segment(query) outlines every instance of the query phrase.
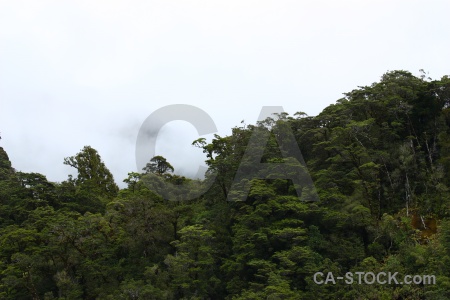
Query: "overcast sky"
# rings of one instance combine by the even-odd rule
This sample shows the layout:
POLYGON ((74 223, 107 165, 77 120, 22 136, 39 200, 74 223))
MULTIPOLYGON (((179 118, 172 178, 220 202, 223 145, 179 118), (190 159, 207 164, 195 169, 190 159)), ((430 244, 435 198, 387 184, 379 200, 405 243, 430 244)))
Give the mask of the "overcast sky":
MULTIPOLYGON (((248 124, 255 122, 263 105, 281 105, 290 115, 300 110, 314 116, 352 89, 378 81, 381 75, 389 70, 403 69, 419 76, 419 69, 425 69, 433 79, 450 73, 450 1, 388 1, 334 0, 256 1, 236 0, 216 1, 207 0, 161 1, 38 1, 0 0, 0 146, 5 148, 16 170, 43 173, 50 181, 64 181, 73 170, 63 164, 64 157, 75 155, 87 144, 97 149, 119 185, 129 172, 136 171, 135 152, 136 137, 143 121, 155 110, 169 104, 189 104, 201 108, 214 119, 220 135, 226 135, 243 120, 248 124)), ((183 121, 176 121, 165 126, 158 136, 157 153, 166 157, 181 175, 195 174, 199 165, 204 159, 203 153, 189 144, 199 136, 193 126, 183 121)))

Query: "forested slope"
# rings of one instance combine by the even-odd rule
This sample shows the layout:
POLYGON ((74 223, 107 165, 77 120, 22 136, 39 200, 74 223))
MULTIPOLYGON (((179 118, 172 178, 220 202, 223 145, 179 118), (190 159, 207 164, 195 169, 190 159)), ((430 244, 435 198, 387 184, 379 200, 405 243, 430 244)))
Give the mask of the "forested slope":
MULTIPOLYGON (((172 166, 161 156, 155 157, 141 173, 131 172, 125 180, 129 188, 119 190, 112 175, 95 149, 87 146, 74 156, 64 159, 64 163, 77 169, 78 176, 59 183, 49 182, 43 174, 20 172, 14 169, 4 149, 0 147, 0 299, 364 299, 450 299, 450 77, 434 80, 415 76, 405 71, 393 71, 383 75, 378 83, 355 89, 314 117, 298 112, 292 116, 282 114, 254 125, 233 128, 231 136, 216 136, 210 144, 201 138, 192 144, 203 149, 209 169, 207 176, 216 175, 214 183, 207 193, 196 199, 170 202, 158 195, 156 186, 165 181, 190 190, 200 188, 203 183, 175 175, 172 166), (320 200, 312 202, 309 190, 304 188, 299 198, 291 179, 253 179, 246 201, 226 201, 252 134, 258 129, 271 133, 261 163, 290 162, 280 150, 276 131, 286 125, 293 132, 320 200), (333 284, 316 284, 313 279, 315 272, 332 272, 336 276, 359 272, 398 272, 402 275, 436 275, 436 284, 348 284, 340 280, 333 284)), ((256 166, 245 165, 247 174, 258 173, 256 166)))

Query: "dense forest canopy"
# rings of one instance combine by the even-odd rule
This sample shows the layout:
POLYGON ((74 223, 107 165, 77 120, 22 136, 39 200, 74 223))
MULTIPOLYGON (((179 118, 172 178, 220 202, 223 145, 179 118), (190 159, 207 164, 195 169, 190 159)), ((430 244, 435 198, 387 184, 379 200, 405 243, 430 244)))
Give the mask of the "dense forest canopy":
POLYGON ((280 114, 253 125, 234 127, 230 136, 217 136, 209 143, 200 138, 192 144, 203 149, 208 167, 207 177, 214 172, 215 182, 206 193, 190 201, 168 201, 156 192, 160 183, 169 182, 190 192, 201 188, 202 182, 177 175, 172 165, 162 156, 154 157, 141 172, 130 172, 124 180, 128 187, 120 190, 98 152, 88 145, 62 162, 77 169, 78 175, 59 183, 47 181, 46 175, 16 171, 5 150, 0 147, 0 299, 358 299, 450 299, 450 78, 445 76, 438 80, 414 76, 406 71, 392 71, 383 75, 379 82, 353 90, 314 117, 299 111, 293 115, 280 114), (277 133, 288 128, 292 132, 305 162, 302 166, 312 179, 319 201, 311 201, 311 189, 297 186, 293 180, 278 176, 259 178, 257 165, 244 161, 250 139, 257 130, 266 131, 270 136, 262 153, 261 164, 296 163, 280 147, 277 133), (398 272, 403 275, 435 275, 437 284, 346 284, 342 281, 335 284, 316 284, 313 279, 313 274, 333 272, 336 276, 358 272, 398 272), (244 178, 249 188, 243 201, 227 201, 236 173, 243 166, 247 174, 255 174, 255 178, 244 178))

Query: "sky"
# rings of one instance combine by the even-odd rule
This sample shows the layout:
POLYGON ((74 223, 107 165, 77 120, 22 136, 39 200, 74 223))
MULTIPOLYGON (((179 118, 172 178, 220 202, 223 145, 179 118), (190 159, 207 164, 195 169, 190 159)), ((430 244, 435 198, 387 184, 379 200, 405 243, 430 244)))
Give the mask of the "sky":
MULTIPOLYGON (((254 124, 263 106, 282 106, 290 115, 302 110, 312 117, 343 96, 342 94, 377 81, 388 70, 408 70, 418 77, 422 68, 434 79, 450 74, 450 1, 384 0, 375 1, 287 0, 231 0, 99 1, 0 0, 0 146, 5 149, 17 171, 42 173, 51 181, 60 182, 77 171, 63 164, 64 158, 75 155, 87 144, 97 150, 121 187, 128 172, 137 171, 135 149, 139 128, 150 114, 166 105, 187 104, 200 108, 212 118, 221 137, 230 134, 232 127, 241 125, 242 119, 247 124, 254 124)), ((200 137, 194 127, 186 121, 174 121, 165 125, 157 136, 156 154, 165 156, 179 174, 193 177, 206 158, 200 149, 191 146, 191 142, 200 137)), ((202 137, 213 138, 211 133, 202 137)))

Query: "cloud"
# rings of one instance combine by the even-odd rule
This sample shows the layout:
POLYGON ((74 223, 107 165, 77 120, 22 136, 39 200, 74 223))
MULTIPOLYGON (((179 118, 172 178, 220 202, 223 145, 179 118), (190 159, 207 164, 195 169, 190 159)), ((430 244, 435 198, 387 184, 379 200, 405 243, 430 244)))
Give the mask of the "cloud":
MULTIPOLYGON (((405 69, 416 73, 422 68, 430 72, 430 77, 439 77, 449 72, 445 59, 450 49, 450 21, 446 15, 450 7, 447 1, 435 1, 425 4, 421 1, 263 1, 73 1, 0 1, 0 129, 3 138, 0 142, 18 169, 45 173, 51 180, 60 181, 66 178, 69 169, 61 163, 64 157, 76 154, 86 144, 97 149, 119 182, 135 169, 134 146, 138 128, 148 115, 165 105, 183 103, 198 106, 212 116, 221 135, 228 134, 243 118, 248 124, 256 121, 262 106, 280 105, 291 114, 301 111, 314 115, 349 91, 361 85, 370 85, 388 70, 405 69)), ((195 169, 202 154, 189 145, 197 137, 188 126, 175 123, 158 136, 161 152, 180 171, 195 169)))

